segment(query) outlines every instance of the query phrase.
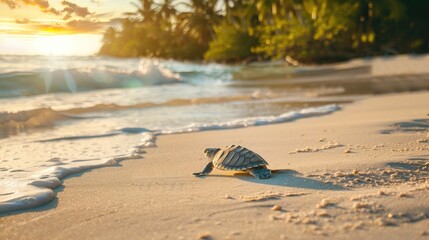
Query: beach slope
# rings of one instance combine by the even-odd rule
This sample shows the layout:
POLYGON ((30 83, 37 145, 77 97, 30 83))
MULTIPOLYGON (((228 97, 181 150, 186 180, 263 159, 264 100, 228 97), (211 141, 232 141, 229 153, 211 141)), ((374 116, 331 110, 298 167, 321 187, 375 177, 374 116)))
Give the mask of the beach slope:
POLYGON ((326 116, 303 119, 287 123, 249 128, 160 136, 156 142, 156 147, 148 148, 143 159, 124 161, 120 167, 110 167, 82 173, 80 177, 68 177, 57 191, 57 198, 49 204, 29 210, 3 215, 0 219, 1 239, 8 239, 237 239, 361 239, 427 239, 429 235, 429 104, 429 92, 377 96, 344 106, 342 110, 326 116), (257 152, 269 162, 269 167, 275 171, 272 178, 267 180, 258 180, 245 173, 214 170, 209 176, 202 178, 193 177, 192 173, 201 170, 207 162, 202 151, 208 147, 219 147, 231 144, 239 144, 257 152))

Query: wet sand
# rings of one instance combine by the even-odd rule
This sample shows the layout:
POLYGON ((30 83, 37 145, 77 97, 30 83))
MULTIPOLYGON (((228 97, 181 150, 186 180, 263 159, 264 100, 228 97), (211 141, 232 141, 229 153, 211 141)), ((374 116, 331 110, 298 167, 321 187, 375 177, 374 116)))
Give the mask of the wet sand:
POLYGON ((281 124, 240 129, 203 132, 162 136, 158 137, 156 147, 148 148, 143 159, 124 161, 121 167, 111 167, 83 173, 65 179, 62 188, 57 188, 57 198, 49 204, 29 210, 2 215, 0 219, 1 237, 7 239, 232 239, 429 239, 429 92, 418 92, 374 97, 343 106, 343 110, 327 116, 305 119, 281 124), (258 180, 244 173, 215 170, 208 177, 200 178, 192 176, 192 172, 200 171, 206 164, 203 154, 204 148, 223 146, 237 143, 257 152, 270 163, 269 167, 275 171, 272 178, 267 180, 258 180))

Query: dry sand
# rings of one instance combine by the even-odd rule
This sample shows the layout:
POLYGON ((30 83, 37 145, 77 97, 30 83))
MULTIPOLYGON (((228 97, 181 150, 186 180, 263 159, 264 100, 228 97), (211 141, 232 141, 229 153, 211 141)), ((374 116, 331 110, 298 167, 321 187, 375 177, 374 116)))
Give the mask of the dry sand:
POLYGON ((327 116, 305 119, 282 124, 242 129, 162 136, 157 139, 157 147, 149 148, 143 159, 122 162, 122 167, 102 168, 67 178, 57 194, 57 199, 42 207, 6 215, 0 218, 0 239, 233 239, 429 239, 429 119, 429 92, 379 96, 344 106, 343 110, 327 116), (204 148, 229 145, 238 144, 248 147, 264 157, 276 171, 270 180, 258 180, 244 173, 226 172, 215 170, 206 178, 196 178, 191 173, 202 169, 206 163, 203 154, 204 148))

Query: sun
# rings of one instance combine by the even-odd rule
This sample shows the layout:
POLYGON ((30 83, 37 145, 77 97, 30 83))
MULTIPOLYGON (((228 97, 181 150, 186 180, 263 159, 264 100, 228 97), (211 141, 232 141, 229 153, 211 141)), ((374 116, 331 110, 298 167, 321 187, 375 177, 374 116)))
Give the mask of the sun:
POLYGON ((62 35, 59 35, 55 36, 36 36, 34 40, 34 49, 42 55, 69 55, 74 44, 73 43, 69 37, 62 35))
POLYGON ((97 35, 85 34, 75 34, 73 35, 44 35, 34 36, 32 47, 35 52, 40 55, 66 56, 75 55, 82 55, 95 54, 98 49, 94 47, 94 42, 99 42, 101 38, 97 35))

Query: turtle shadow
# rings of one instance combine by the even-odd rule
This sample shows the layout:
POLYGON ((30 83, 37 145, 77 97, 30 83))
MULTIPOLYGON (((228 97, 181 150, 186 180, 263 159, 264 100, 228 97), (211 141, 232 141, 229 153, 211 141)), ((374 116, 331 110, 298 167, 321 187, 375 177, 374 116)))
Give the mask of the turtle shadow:
POLYGON ((414 119, 407 122, 397 122, 390 126, 390 129, 388 129, 380 131, 381 134, 390 134, 398 132, 419 132, 426 131, 429 127, 429 119, 414 119))
POLYGON ((286 169, 280 169, 276 170, 272 170, 272 177, 268 179, 258 179, 252 176, 247 173, 235 173, 234 176, 238 177, 240 180, 264 185, 279 186, 299 188, 319 190, 330 190, 337 191, 348 190, 348 189, 340 186, 322 182, 311 178, 305 177, 300 173, 294 170, 286 169))

